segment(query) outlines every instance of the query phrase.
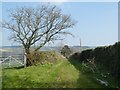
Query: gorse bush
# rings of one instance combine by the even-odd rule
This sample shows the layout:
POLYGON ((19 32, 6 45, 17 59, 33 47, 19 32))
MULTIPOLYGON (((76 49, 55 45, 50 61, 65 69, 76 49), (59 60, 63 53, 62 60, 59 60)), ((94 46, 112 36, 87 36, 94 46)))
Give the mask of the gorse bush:
POLYGON ((42 59, 39 59, 43 56, 39 54, 41 53, 37 51, 34 52, 30 52, 32 53, 28 54, 29 59, 33 65, 35 65, 42 62, 42 59))
POLYGON ((44 51, 34 51, 36 52, 31 52, 28 56, 31 61, 33 65, 42 64, 51 64, 49 65, 56 63, 57 61, 65 59, 60 53, 53 51, 46 51, 48 52, 44 51))
POLYGON ((82 72, 85 73, 98 73, 98 69, 95 63, 91 61, 85 62, 83 61, 81 65, 82 67, 82 72))

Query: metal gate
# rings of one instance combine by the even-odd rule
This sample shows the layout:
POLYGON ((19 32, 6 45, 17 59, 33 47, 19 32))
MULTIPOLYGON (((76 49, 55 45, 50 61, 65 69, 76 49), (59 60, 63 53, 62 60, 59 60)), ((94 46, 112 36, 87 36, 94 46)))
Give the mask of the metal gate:
MULTIPOLYGON (((2 52, 2 56, 0 58, 0 63, 2 66, 2 68, 8 68, 17 67, 24 66, 24 52, 22 48, 17 47, 13 48, 9 47, 9 51, 4 51, 2 52)), ((5 49, 6 49, 6 48, 5 47, 5 49)))

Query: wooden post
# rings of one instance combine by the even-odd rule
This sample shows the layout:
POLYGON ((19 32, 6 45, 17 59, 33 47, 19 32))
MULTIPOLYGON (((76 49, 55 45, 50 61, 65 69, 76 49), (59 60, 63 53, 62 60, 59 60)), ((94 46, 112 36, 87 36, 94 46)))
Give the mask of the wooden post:
POLYGON ((8 60, 9 58, 9 68, 11 66, 10 62, 11 64, 11 56, 9 56, 8 60))
POLYGON ((82 52, 81 40, 80 38, 80 52, 82 52))
POLYGON ((24 67, 26 67, 26 52, 24 55, 24 67))

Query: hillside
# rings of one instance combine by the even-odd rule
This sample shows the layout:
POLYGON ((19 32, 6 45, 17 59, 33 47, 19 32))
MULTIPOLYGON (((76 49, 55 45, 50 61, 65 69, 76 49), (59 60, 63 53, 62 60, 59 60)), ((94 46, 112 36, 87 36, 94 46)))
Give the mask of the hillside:
MULTIPOLYGON (((116 85, 115 84, 110 82, 108 86, 106 86, 95 80, 93 74, 89 72, 90 73, 83 73, 81 66, 82 68, 82 64, 81 64, 77 61, 70 61, 68 60, 58 53, 52 52, 41 52, 41 54, 40 55, 44 57, 38 57, 43 59, 46 61, 42 64, 40 64, 33 66, 32 66, 25 68, 18 69, 16 68, 7 69, 3 69, 3 88, 95 88, 112 87, 116 87, 116 85), (56 60, 56 62, 51 62, 51 61, 56 60), (52 60, 50 61, 48 60, 52 60), (10 83, 11 82, 13 83, 10 83)), ((114 80, 109 78, 110 81, 114 82, 114 80)))

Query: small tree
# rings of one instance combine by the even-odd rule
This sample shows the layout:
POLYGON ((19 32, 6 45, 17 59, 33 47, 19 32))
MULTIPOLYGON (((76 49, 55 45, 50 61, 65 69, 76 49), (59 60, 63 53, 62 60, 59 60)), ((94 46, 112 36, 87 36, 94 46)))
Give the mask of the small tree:
POLYGON ((18 42, 22 44, 25 50, 27 60, 26 62, 26 66, 28 66, 32 65, 32 63, 28 56, 29 56, 30 52, 31 45, 32 46, 36 44, 37 45, 34 51, 37 51, 47 43, 52 41, 59 40, 61 35, 71 34, 68 32, 64 30, 68 30, 66 29, 73 27, 75 24, 76 23, 72 20, 70 15, 68 15, 62 14, 61 9, 60 9, 53 5, 41 5, 40 7, 36 8, 24 7, 18 8, 9 12, 11 21, 5 21, 2 23, 2 27, 8 29, 12 31, 12 34, 11 39, 18 42))
POLYGON ((68 45, 65 45, 61 50, 61 54, 67 58, 69 58, 70 55, 72 51, 71 50, 68 45))

